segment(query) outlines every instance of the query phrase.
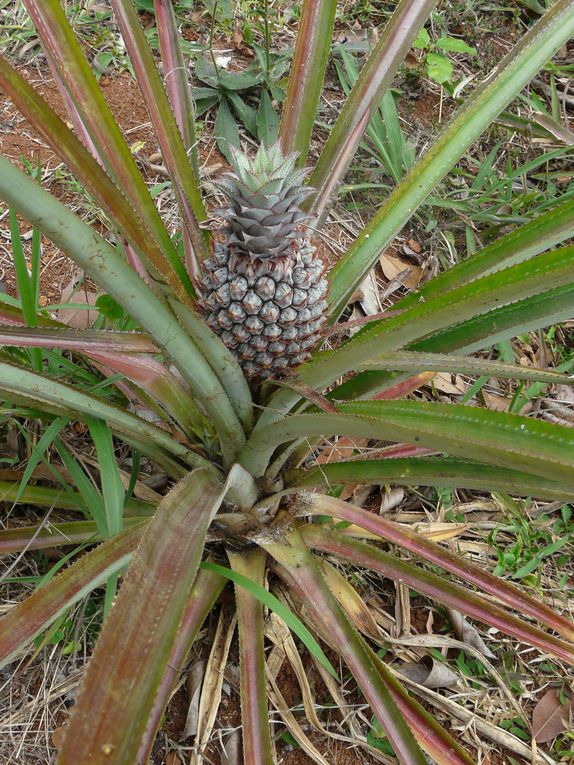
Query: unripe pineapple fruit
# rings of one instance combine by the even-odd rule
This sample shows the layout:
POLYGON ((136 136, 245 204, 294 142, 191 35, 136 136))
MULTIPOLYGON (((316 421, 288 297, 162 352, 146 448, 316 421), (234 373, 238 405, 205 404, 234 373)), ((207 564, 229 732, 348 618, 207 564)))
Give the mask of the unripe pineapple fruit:
POLYGON ((229 208, 221 212, 228 222, 226 243, 215 245, 213 256, 204 261, 200 285, 202 306, 208 324, 239 359, 246 376, 261 379, 280 376, 285 370, 306 360, 319 339, 319 330, 325 319, 327 282, 324 276, 324 264, 315 254, 315 249, 310 243, 304 223, 308 217, 300 208, 301 202, 314 191, 302 184, 307 171, 295 169, 296 153, 284 157, 278 143, 268 148, 261 146, 252 162, 242 152, 234 151, 235 172, 216 183, 229 200, 229 208))

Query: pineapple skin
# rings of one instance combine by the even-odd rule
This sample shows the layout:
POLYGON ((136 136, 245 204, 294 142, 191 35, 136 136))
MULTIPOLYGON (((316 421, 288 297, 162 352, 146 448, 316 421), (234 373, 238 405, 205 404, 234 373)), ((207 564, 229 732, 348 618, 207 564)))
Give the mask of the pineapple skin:
POLYGON ((281 377, 290 368, 306 360, 320 339, 320 329, 325 321, 327 285, 324 263, 316 255, 302 224, 309 217, 300 209, 300 203, 314 191, 302 184, 307 171, 295 169, 296 154, 283 156, 279 143, 269 148, 260 147, 252 162, 240 151, 234 152, 235 174, 230 174, 216 184, 229 200, 229 208, 220 212, 228 222, 226 243, 215 243, 213 255, 203 262, 200 280, 200 305, 209 326, 237 357, 246 376, 255 380, 281 377))
POLYGON ((204 260, 203 293, 202 302, 207 323, 237 357, 247 377, 257 379, 277 378, 288 369, 305 361, 320 338, 319 330, 325 321, 327 282, 322 261, 314 255, 314 248, 307 244, 295 262, 278 267, 276 262, 260 261, 255 269, 243 258, 236 256, 227 245, 217 244, 212 258, 204 260))

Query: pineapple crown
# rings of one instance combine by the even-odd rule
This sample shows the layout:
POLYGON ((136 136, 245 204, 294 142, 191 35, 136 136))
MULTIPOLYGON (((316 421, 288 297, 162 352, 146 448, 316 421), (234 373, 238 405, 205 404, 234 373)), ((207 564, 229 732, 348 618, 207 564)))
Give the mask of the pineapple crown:
POLYGON ((299 251, 305 240, 300 224, 311 217, 302 211, 300 205, 314 190, 302 185, 308 169, 294 169, 298 153, 283 154, 278 142, 267 148, 261 144, 253 160, 237 149, 232 150, 234 172, 216 182, 217 187, 228 197, 230 206, 220 213, 227 219, 230 231, 228 245, 238 253, 248 256, 252 260, 263 260, 285 256, 293 257, 293 253, 299 251))

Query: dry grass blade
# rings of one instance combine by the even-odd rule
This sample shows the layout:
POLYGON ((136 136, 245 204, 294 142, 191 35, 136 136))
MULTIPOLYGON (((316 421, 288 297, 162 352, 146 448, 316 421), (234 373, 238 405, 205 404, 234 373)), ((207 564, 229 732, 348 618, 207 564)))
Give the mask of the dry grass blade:
POLYGON ((205 761, 203 755, 212 735, 221 699, 225 668, 227 661, 232 639, 234 635, 237 623, 236 615, 231 616, 226 609, 222 609, 205 671, 198 712, 197 729, 194 749, 190 758, 190 765, 200 765, 205 761))
POLYGON ((442 710, 449 716, 461 721, 465 726, 475 729, 477 733, 488 738, 500 747, 524 758, 524 762, 533 763, 533 765, 557 765, 556 761, 544 752, 538 750, 532 759, 533 752, 531 747, 508 731, 504 730, 477 716, 473 710, 466 709, 456 702, 443 696, 435 691, 425 688, 400 674, 391 668, 392 672, 408 687, 415 691, 417 695, 437 708, 442 710))
POLYGON ((524 710, 494 665, 479 650, 472 646, 447 636, 421 635, 415 636, 401 636, 400 638, 386 637, 386 641, 401 647, 408 646, 416 647, 455 648, 466 652, 482 663, 487 671, 494 679, 509 703, 520 717, 524 717, 524 710))
MULTIPOLYGON (((283 662, 282 656, 288 660, 295 674, 301 690, 306 720, 320 733, 327 738, 355 747, 361 747, 377 760, 385 763, 392 762, 374 748, 368 745, 355 722, 351 709, 347 711, 348 705, 341 693, 335 680, 313 656, 312 658, 335 704, 335 707, 344 718, 344 722, 351 732, 351 736, 344 735, 324 726, 317 713, 315 699, 309 683, 309 673, 305 669, 299 652, 289 630, 276 615, 272 614, 265 634, 275 645, 271 655, 276 663, 283 662)), ((290 602, 286 593, 281 593, 280 599, 289 603, 290 610, 297 610, 294 604, 290 602)), ((268 672, 274 672, 276 667, 270 664, 268 672)), ((278 710, 283 717, 282 709, 278 706, 278 710)))
POLYGON ((319 765, 331 765, 321 754, 306 736, 284 698, 279 688, 275 678, 276 674, 272 666, 274 655, 272 654, 269 659, 267 665, 267 678, 271 687, 268 691, 268 695, 284 722, 290 732, 307 755, 319 765))

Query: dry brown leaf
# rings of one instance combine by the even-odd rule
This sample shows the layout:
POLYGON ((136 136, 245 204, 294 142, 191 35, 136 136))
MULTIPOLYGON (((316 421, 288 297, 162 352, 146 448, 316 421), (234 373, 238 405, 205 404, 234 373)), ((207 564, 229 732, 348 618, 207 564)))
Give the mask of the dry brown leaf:
POLYGON ((436 389, 443 393, 459 395, 466 393, 467 386, 463 379, 460 375, 454 375, 450 373, 443 372, 435 375, 432 384, 436 389))
POLYGON ((449 618, 457 639, 473 647, 483 655, 490 659, 495 659, 496 655, 489 649, 474 626, 470 624, 464 616, 459 612, 451 608, 447 608, 449 618))
POLYGON ((224 670, 227 663, 231 643, 236 627, 237 619, 235 615, 230 618, 226 610, 222 609, 205 671, 202 687, 197 718, 197 732, 195 742, 195 748, 190 757, 190 765, 201 765, 204 761, 202 753, 211 736, 217 715, 221 699, 224 676, 224 670))
POLYGON ((403 487, 396 487, 389 490, 383 491, 381 499, 381 505, 379 511, 380 515, 389 512, 399 506, 403 500, 405 492, 403 487))
POLYGON ((236 23, 232 37, 233 46, 240 51, 243 47, 243 36, 242 31, 238 23, 237 25, 236 23))
MULTIPOLYGON (((78 309, 72 308, 70 309, 61 309, 57 312, 57 316, 60 321, 71 327, 79 329, 90 329, 99 315, 99 311, 95 310, 78 309)), ((77 279, 72 279, 62 292, 61 299, 62 303, 70 302, 74 303, 83 304, 87 306, 94 306, 98 297, 97 293, 88 292, 84 287, 76 289, 77 279)))
POLYGON ((365 507, 367 504, 372 494, 379 489, 379 485, 364 485, 363 484, 354 487, 352 495, 353 497, 353 504, 359 507, 365 507))
POLYGON ((411 238, 406 241, 406 245, 415 252, 415 253, 420 254, 422 250, 422 246, 420 242, 415 239, 411 238))
POLYGON ((359 286, 357 293, 358 300, 364 312, 368 317, 379 313, 383 310, 380 300, 379 293, 374 272, 370 271, 368 275, 359 286))
POLYGON ((574 404, 574 387, 569 385, 564 385, 560 384, 555 386, 553 390, 554 398, 562 403, 569 404, 574 404))
POLYGON ((187 687, 189 702, 187 717, 182 738, 182 740, 197 733, 197 726, 199 714, 199 704, 203 680, 205 672, 205 661, 200 660, 193 665, 189 674, 187 682, 187 687))
POLYGON ((495 411, 506 412, 508 411, 511 403, 511 399, 506 397, 499 396, 495 394, 491 394, 483 390, 482 395, 485 405, 490 409, 495 411))
POLYGON ((342 460, 346 460, 358 450, 367 445, 369 439, 363 438, 353 438, 342 436, 334 443, 330 443, 328 447, 322 450, 315 460, 318 465, 327 464, 342 460))
POLYGON ((444 663, 439 661, 428 655, 421 658, 419 662, 406 663, 398 670, 404 675, 415 682, 427 688, 444 688, 451 687, 457 683, 458 679, 457 675, 444 663))
POLYGON ((378 541, 381 541, 381 536, 369 531, 368 531, 357 525, 351 525, 340 530, 340 532, 343 536, 347 536, 352 538, 367 539, 378 541))
POLYGON ((54 729, 52 733, 52 742, 57 751, 63 743, 63 739, 65 734, 66 726, 61 726, 54 729))
POLYGON ((532 716, 532 729, 533 735, 537 743, 545 743, 551 741, 556 738, 559 734, 572 726, 572 720, 574 713, 574 698, 568 699, 567 703, 561 704, 557 689, 549 689, 544 696, 542 696, 534 708, 532 716))
POLYGON ((345 501, 353 497, 358 485, 356 484, 350 483, 344 485, 339 496, 341 501, 345 501))
MULTIPOLYGON (((489 409, 496 411, 505 412, 509 411, 510 406, 512 402, 512 398, 489 393, 483 390, 482 395, 484 402, 489 409)), ((519 409, 521 410, 514 412, 518 414, 525 414, 532 410, 532 402, 527 402, 519 409)))
POLYGON ((417 532, 434 541, 444 541, 459 537, 470 528, 470 524, 463 523, 443 522, 433 522, 429 523, 416 523, 417 532))
POLYGON ((410 289, 417 289, 422 275, 422 268, 418 266, 408 263, 392 255, 384 254, 379 259, 385 277, 390 281, 397 279, 406 287, 410 289))

